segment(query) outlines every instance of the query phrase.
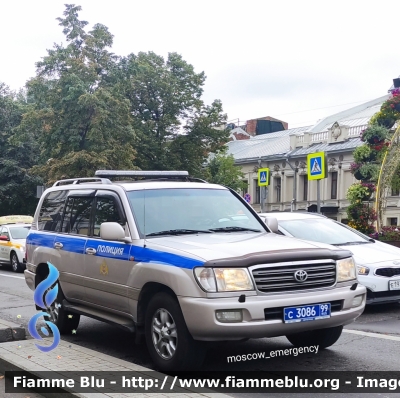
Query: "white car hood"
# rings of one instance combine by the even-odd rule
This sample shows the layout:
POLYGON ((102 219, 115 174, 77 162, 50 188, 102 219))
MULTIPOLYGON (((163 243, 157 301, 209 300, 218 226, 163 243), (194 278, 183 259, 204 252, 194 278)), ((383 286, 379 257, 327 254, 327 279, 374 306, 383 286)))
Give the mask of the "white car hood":
POLYGON ((243 233, 236 232, 232 233, 221 233, 190 235, 169 236, 146 239, 146 247, 162 251, 167 247, 176 253, 179 252, 183 255, 190 257, 196 257, 205 261, 227 258, 232 258, 261 252, 274 251, 281 251, 297 249, 306 249, 329 248, 335 250, 337 249, 333 247, 315 242, 304 241, 271 233, 243 233))
POLYGON ((400 248, 395 247, 381 242, 376 241, 369 243, 357 245, 351 245, 339 246, 342 248, 351 251, 357 264, 361 265, 365 265, 381 263, 396 260, 400 262, 400 248))

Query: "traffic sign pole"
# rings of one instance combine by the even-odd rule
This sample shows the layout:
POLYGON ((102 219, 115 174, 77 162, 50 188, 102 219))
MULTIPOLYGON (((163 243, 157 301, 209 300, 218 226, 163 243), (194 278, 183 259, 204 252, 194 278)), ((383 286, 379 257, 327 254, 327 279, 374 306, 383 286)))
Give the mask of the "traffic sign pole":
POLYGON ((308 180, 317 180, 317 213, 320 213, 321 208, 320 187, 320 180, 326 178, 325 153, 323 152, 315 152, 317 153, 308 154, 307 158, 308 180))

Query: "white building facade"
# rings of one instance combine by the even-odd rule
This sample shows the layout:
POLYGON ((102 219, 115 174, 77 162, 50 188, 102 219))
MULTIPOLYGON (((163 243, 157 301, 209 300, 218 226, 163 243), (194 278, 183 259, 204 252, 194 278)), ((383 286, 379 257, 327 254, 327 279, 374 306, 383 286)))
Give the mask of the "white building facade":
MULTIPOLYGON (((339 113, 326 117, 313 126, 309 126, 270 133, 248 138, 237 139, 232 135, 232 141, 228 143, 229 151, 235 158, 235 163, 241 166, 248 185, 247 193, 251 194, 251 204, 256 211, 317 211, 317 181, 308 181, 307 174, 307 155, 316 152, 325 152, 327 160, 327 178, 320 181, 320 195, 321 213, 329 217, 342 222, 347 222, 346 209, 350 203, 346 198, 347 190, 352 183, 357 182, 350 170, 350 165, 354 160, 352 154, 355 148, 363 144, 360 138, 360 134, 368 125, 369 120, 380 108, 383 102, 389 99, 389 94, 339 113), (257 169, 267 167, 271 170, 270 186, 266 189, 258 187, 258 178, 257 169)), ((389 195, 383 221, 385 225, 400 225, 400 198, 398 192, 389 192, 389 195)), ((235 128, 235 137, 241 134, 235 128)), ((246 137, 244 130, 240 137, 246 137)), ((374 206, 373 198, 369 205, 374 206)))

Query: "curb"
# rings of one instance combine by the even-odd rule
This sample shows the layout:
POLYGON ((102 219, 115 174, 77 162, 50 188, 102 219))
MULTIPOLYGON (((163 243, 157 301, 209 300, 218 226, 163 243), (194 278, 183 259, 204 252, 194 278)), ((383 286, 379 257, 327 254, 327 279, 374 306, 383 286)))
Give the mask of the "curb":
MULTIPOLYGON (((112 374, 118 372, 136 373, 142 377, 160 380, 167 376, 162 373, 125 360, 113 357, 73 343, 61 340, 58 346, 51 353, 39 351, 35 345, 34 340, 27 339, 16 346, 14 341, 0 344, 0 372, 17 371, 24 371, 33 376, 41 377, 50 371, 59 377, 65 377, 66 373, 74 373, 77 377, 80 372, 96 373, 105 371, 110 373, 110 377, 117 377, 112 374)), ((72 397, 89 398, 165 398, 169 396, 173 398, 231 398, 231 396, 208 389, 203 392, 197 392, 190 387, 178 387, 178 390, 173 392, 157 390, 158 387, 152 388, 144 392, 127 392, 110 391, 108 387, 104 392, 100 390, 80 392, 72 390, 68 387, 60 386, 57 392, 48 393, 39 391, 31 390, 45 397, 53 398, 56 396, 62 398, 72 397)), ((44 338, 45 342, 52 339, 44 338)), ((167 386, 171 384, 169 379, 167 386)))
POLYGON ((0 343, 1 343, 20 340, 25 340, 26 338, 26 333, 25 328, 19 325, 6 321, 0 319, 0 343))

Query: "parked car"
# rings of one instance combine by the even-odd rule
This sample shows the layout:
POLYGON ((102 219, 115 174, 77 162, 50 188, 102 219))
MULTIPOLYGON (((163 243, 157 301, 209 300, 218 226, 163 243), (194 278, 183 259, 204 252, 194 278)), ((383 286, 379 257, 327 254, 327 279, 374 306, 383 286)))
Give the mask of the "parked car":
POLYGON ((400 301, 400 249, 385 243, 377 241, 341 223, 320 215, 311 213, 285 212, 261 213, 260 216, 277 219, 279 226, 279 232, 283 235, 320 243, 328 244, 343 248, 351 251, 357 265, 359 282, 367 287, 367 304, 375 304, 400 301))
POLYGON ((69 333, 79 325, 79 316, 84 315, 118 325, 145 338, 149 352, 157 368, 163 370, 179 370, 199 366, 205 354, 204 341, 239 341, 249 338, 284 336, 294 345, 319 345, 320 349, 332 346, 340 337, 343 326, 354 321, 364 311, 366 288, 357 283, 355 266, 351 253, 347 250, 284 237, 271 233, 273 226, 268 226, 236 192, 225 187, 190 178, 187 172, 163 171, 110 171, 96 171, 96 178, 79 178, 59 181, 45 191, 39 202, 27 241, 27 267, 24 278, 32 291, 50 275, 49 261, 59 271, 58 296, 49 309, 51 319, 62 333, 69 333))
POLYGON ((5 264, 10 264, 13 271, 16 272, 23 272, 26 266, 25 254, 26 238, 31 227, 31 223, 34 217, 26 216, 4 216, 0 218, 0 263, 5 264))

